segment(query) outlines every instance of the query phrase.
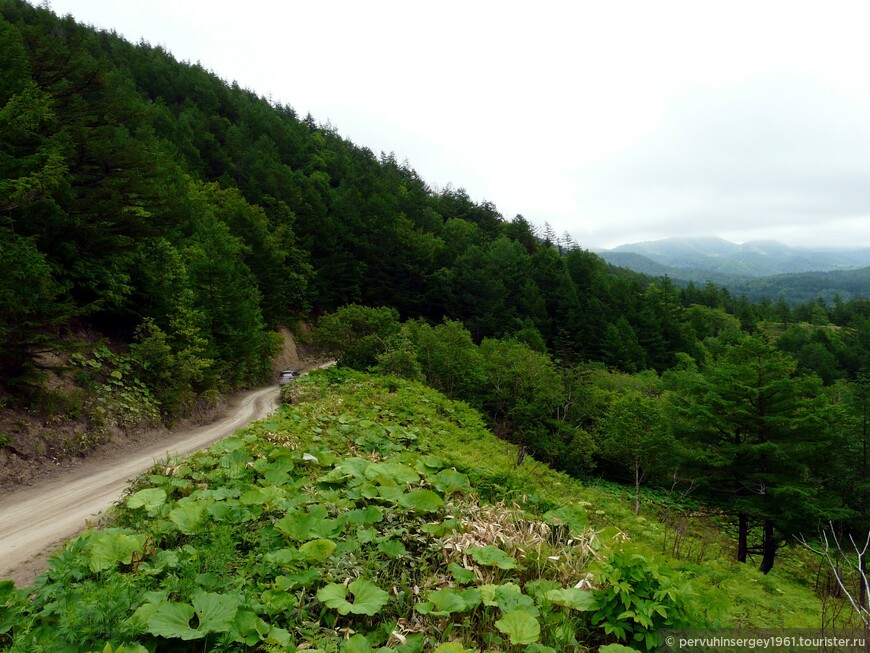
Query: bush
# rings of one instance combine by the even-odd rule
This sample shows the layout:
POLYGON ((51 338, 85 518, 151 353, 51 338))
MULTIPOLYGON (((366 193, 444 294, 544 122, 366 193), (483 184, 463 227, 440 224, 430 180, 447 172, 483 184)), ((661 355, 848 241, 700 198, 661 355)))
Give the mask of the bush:
POLYGON ((336 311, 321 318, 313 335, 314 342, 335 357, 343 365, 359 370, 367 370, 378 363, 378 356, 387 351, 389 343, 399 334, 400 328, 398 312, 394 309, 385 307, 373 308, 353 304, 341 308, 336 311))
POLYGON ((609 637, 618 641, 625 641, 644 650, 654 651, 658 645, 657 630, 664 628, 697 627, 702 626, 702 620, 692 607, 692 588, 687 582, 682 582, 679 574, 635 551, 627 545, 612 552, 611 556, 603 563, 600 574, 602 587, 595 591, 595 604, 591 619, 593 624, 602 628, 609 637))

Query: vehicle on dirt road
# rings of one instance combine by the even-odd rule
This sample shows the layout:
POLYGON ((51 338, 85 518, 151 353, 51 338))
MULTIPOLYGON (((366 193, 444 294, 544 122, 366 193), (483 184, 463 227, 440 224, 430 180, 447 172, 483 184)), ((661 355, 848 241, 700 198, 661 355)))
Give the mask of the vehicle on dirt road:
POLYGON ((278 373, 277 379, 278 385, 282 386, 299 377, 299 373, 295 370, 285 370, 278 373))

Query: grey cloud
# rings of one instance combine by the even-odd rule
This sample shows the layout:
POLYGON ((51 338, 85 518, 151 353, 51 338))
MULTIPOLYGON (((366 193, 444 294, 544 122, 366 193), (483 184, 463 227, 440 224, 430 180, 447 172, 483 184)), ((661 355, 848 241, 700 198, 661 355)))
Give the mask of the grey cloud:
POLYGON ((584 176, 580 183, 580 198, 586 215, 603 217, 610 224, 602 229, 590 226, 602 239, 623 229, 666 235, 720 233, 726 228, 730 230, 822 224, 826 221, 870 215, 870 108, 863 101, 835 88, 806 79, 759 79, 715 93, 695 91, 678 102, 657 129, 622 155, 584 176))

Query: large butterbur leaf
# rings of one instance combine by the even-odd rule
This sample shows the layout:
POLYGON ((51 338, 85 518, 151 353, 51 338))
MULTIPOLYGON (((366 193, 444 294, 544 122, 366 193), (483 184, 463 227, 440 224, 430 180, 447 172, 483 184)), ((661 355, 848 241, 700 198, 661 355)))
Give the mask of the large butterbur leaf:
POLYGON ((393 483, 401 485, 417 483, 421 478, 415 470, 403 464, 389 461, 369 464, 365 471, 366 478, 377 483, 386 484, 391 484, 393 483))
POLYGON ((442 470, 435 475, 432 480, 435 487, 441 492, 445 494, 450 494, 454 492, 464 493, 471 489, 469 478, 465 474, 452 470, 442 470))
POLYGON ((190 622, 196 612, 191 605, 184 603, 173 603, 165 602, 157 607, 156 611, 151 616, 147 623, 147 631, 156 636, 168 638, 179 638, 185 640, 197 639, 206 636, 205 632, 191 628, 190 622))
POLYGON ((462 585, 466 585, 477 581, 477 577, 474 571, 466 569, 457 563, 450 563, 448 567, 449 570, 456 582, 462 585))
POLYGON ((169 513, 169 518, 178 528, 183 534, 192 535, 201 531, 205 522, 206 508, 203 504, 195 503, 189 503, 187 504, 178 506, 169 513))
POLYGON ((372 653, 373 649, 369 641, 361 634, 355 634, 342 644, 341 653, 372 653))
POLYGON ((592 592, 573 588, 559 589, 551 590, 546 593, 546 598, 554 604, 566 607, 579 611, 587 611, 595 608, 595 601, 592 592))
POLYGON ((426 603, 418 604, 417 611, 424 614, 431 614, 435 616, 444 616, 455 613, 465 612, 473 609, 481 603, 481 593, 475 588, 460 590, 452 588, 447 588, 441 590, 430 592, 426 603))
POLYGON ((323 518, 321 515, 310 512, 290 511, 283 518, 275 523, 275 527, 290 538, 297 541, 306 541, 321 538, 329 538, 339 534, 342 525, 336 520, 323 518))
POLYGON ((89 554, 89 566, 92 572, 98 572, 113 568, 118 564, 131 564, 134 554, 142 551, 146 539, 145 535, 130 532, 120 529, 110 529, 103 531, 96 531, 88 536, 89 554))
POLYGON ((457 642, 449 642, 440 645, 435 649, 433 653, 473 653, 472 649, 468 649, 464 647, 461 643, 457 642))
POLYGON ((407 553, 406 548, 402 542, 398 540, 391 539, 379 542, 377 548, 381 552, 392 558, 397 558, 407 553))
POLYGON ((149 515, 153 515, 159 507, 164 504, 167 498, 167 494, 163 489, 157 488, 147 488, 135 493, 129 497, 126 502, 127 506, 132 509, 144 508, 149 515))
POLYGON ((424 513, 435 512, 443 506, 443 499, 436 493, 430 490, 422 489, 416 489, 406 494, 402 494, 399 498, 399 503, 404 506, 416 512, 424 513))
POLYGON ((197 591, 192 598, 192 604, 165 601, 159 604, 147 620, 147 629, 152 635, 168 638, 177 638, 185 640, 201 639, 210 633, 229 631, 233 625, 240 603, 239 598, 235 596, 197 591), (197 627, 191 627, 191 621, 195 614, 197 618, 197 627))
POLYGON ((522 610, 514 610, 507 613, 499 620, 494 623, 499 631, 509 636, 511 644, 531 644, 537 641, 540 636, 540 625, 538 621, 526 611, 522 610))
POLYGON ((547 524, 555 526, 567 526, 571 533, 577 536, 581 535, 588 525, 588 519, 586 511, 584 507, 576 504, 570 504, 547 512, 543 515, 543 519, 547 524))
POLYGON ((349 613, 373 616, 387 603, 388 594, 366 579, 359 578, 346 586, 340 584, 332 583, 320 589, 316 595, 317 599, 329 607, 337 610, 340 614, 345 615, 349 613))
POLYGON ((240 603, 239 598, 235 596, 224 594, 211 593, 200 591, 195 593, 191 601, 199 621, 198 629, 208 632, 227 632, 231 627, 240 603))
POLYGON ((330 540, 324 539, 318 539, 307 542, 299 547, 298 552, 303 559, 312 562, 324 562, 331 556, 337 547, 336 543, 330 540))
POLYGON ((515 559, 499 548, 491 545, 480 547, 478 546, 470 547, 465 551, 479 564, 485 566, 494 566, 504 570, 513 569, 517 566, 515 559))

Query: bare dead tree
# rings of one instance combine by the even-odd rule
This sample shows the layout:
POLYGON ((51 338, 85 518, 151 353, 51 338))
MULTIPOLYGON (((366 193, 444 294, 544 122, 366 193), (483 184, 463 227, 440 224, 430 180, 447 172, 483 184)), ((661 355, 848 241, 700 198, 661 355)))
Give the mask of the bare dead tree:
POLYGON ((843 544, 832 523, 829 523, 830 533, 824 529, 820 535, 821 549, 810 545, 802 535, 798 541, 808 549, 823 558, 830 568, 838 586, 865 628, 870 627, 870 588, 866 569, 866 559, 870 545, 870 531, 862 547, 851 533, 848 538, 854 552, 843 548, 843 544), (847 576, 854 574, 858 577, 859 585, 857 597, 848 587, 847 576))

